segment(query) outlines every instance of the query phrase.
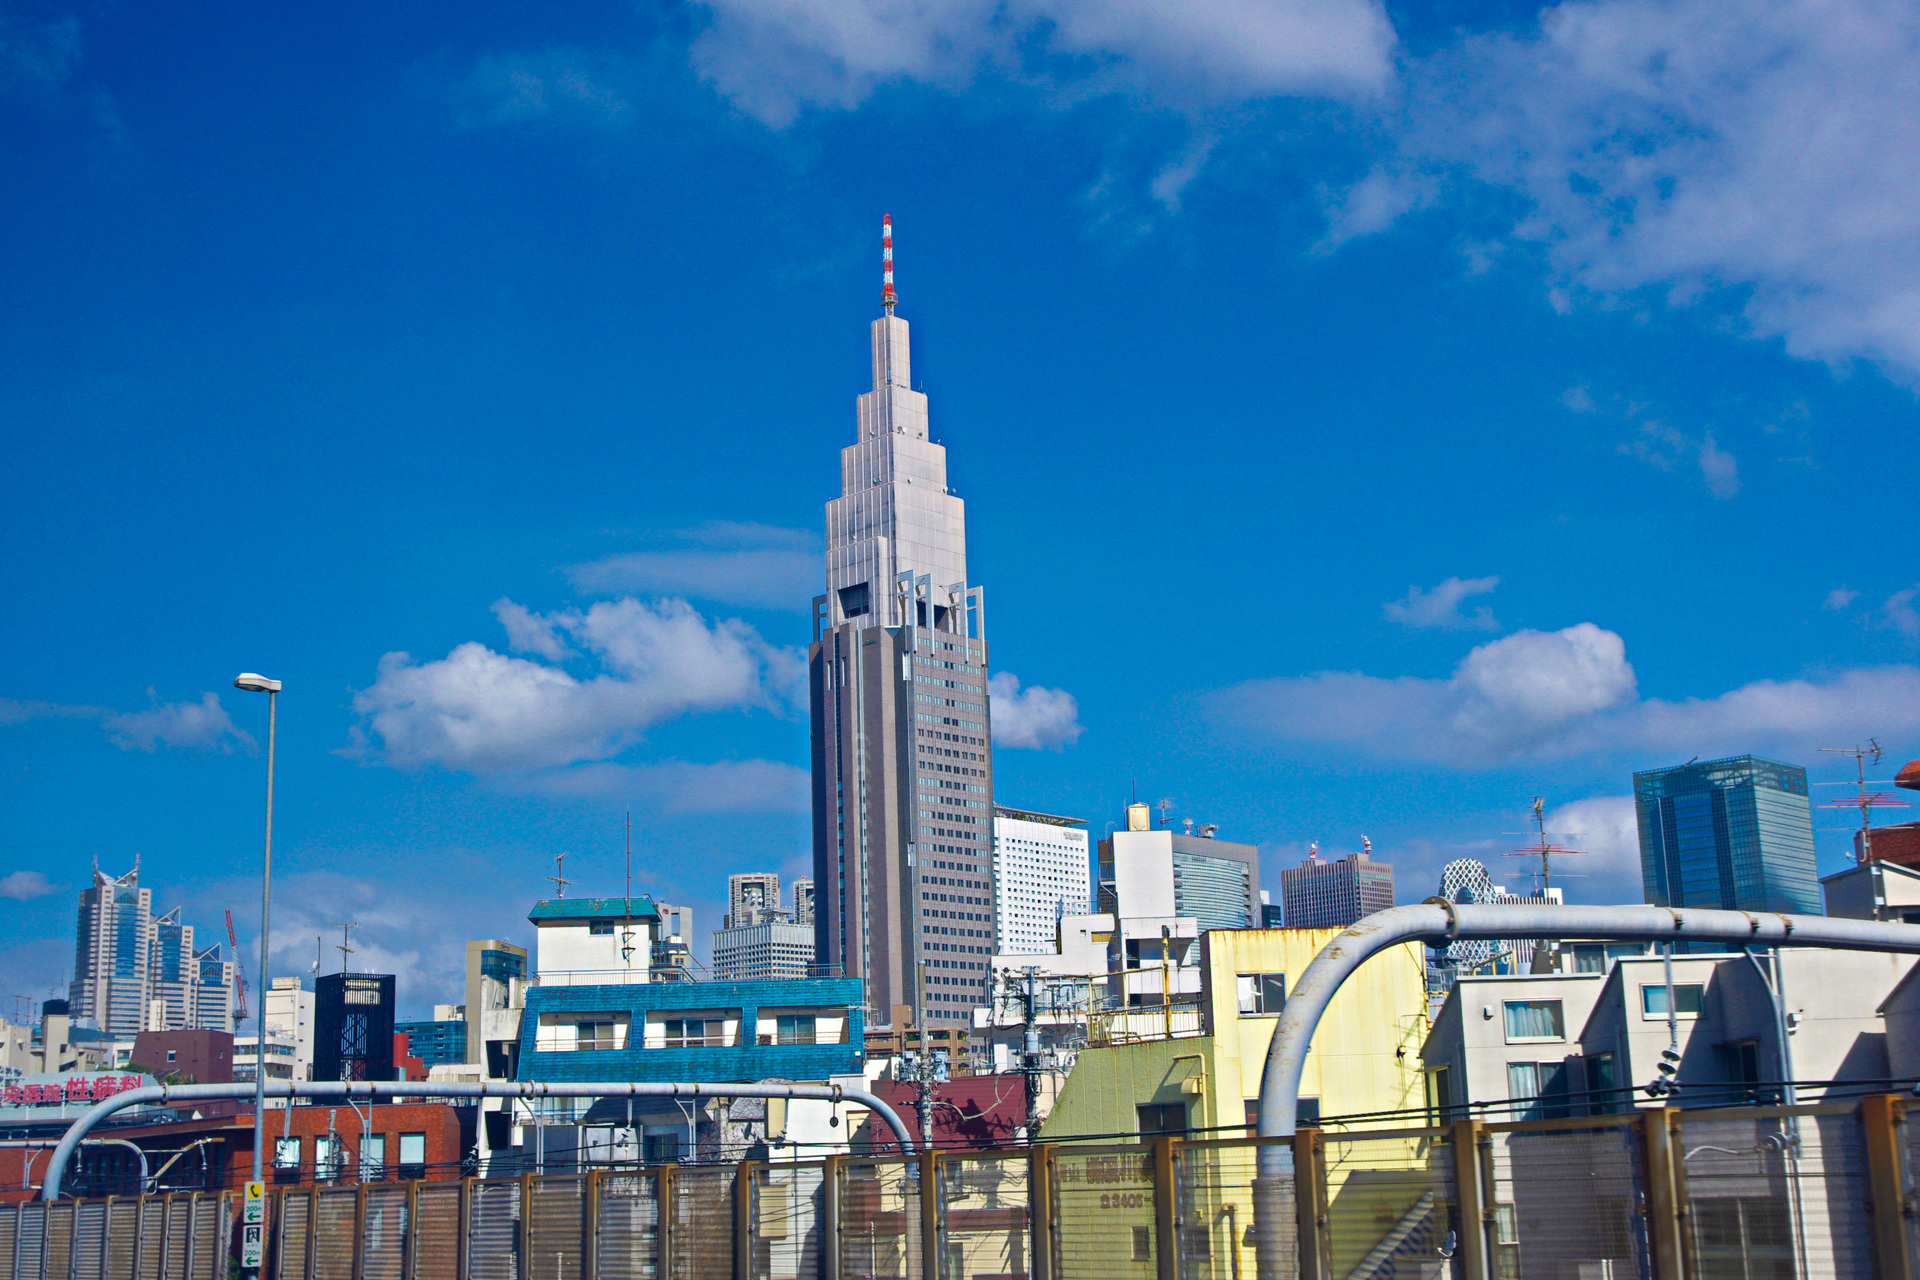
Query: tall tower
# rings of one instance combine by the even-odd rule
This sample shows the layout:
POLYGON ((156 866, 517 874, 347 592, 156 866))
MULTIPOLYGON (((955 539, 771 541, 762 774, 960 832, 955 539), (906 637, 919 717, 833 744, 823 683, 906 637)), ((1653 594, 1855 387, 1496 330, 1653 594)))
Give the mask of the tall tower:
POLYGON ((810 665, 816 950, 818 962, 864 979, 874 1022, 891 1022, 899 1005, 930 1023, 965 1022, 973 1005, 984 1002, 995 931, 991 866, 992 774, 983 591, 967 578, 963 502, 947 488, 945 449, 929 438, 927 397, 911 386, 908 322, 895 316, 890 217, 883 221, 883 316, 871 322, 872 390, 857 398, 857 440, 841 454, 842 495, 826 504, 826 594, 815 598, 810 665), (920 962, 925 961, 924 1010, 917 997, 920 962))
POLYGON ((94 868, 92 885, 80 893, 74 971, 68 998, 73 1019, 92 1018, 98 1027, 113 1037, 132 1037, 146 1026, 154 932, 150 890, 138 887, 139 863, 137 855, 134 869, 117 878, 94 868))

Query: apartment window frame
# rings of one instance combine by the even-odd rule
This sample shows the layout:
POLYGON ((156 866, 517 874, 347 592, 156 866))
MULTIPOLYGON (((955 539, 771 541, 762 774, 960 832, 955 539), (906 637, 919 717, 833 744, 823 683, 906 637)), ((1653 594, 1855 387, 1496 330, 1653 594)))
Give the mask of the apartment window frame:
POLYGON ((661 1019, 663 1047, 671 1049, 726 1047, 725 1017, 700 1015, 661 1019))
POLYGON ((1287 996, 1287 975, 1281 971, 1236 974, 1236 992, 1240 1017, 1277 1016, 1283 1011, 1287 996))
POLYGON ((387 1147, 386 1135, 378 1133, 368 1133, 362 1137, 360 1147, 360 1163, 364 1181, 384 1181, 387 1171, 386 1151, 387 1147))
POLYGON ((810 1046, 818 1044, 818 1020, 816 1015, 809 1013, 775 1014, 776 1029, 774 1039, 776 1045, 801 1045, 810 1046))
POLYGON ((396 1163, 399 1177, 406 1180, 424 1180, 427 1166, 426 1133, 422 1132, 403 1132, 398 1135, 397 1149, 399 1158, 396 1163))
POLYGON ((1508 1044, 1543 1043, 1563 1042, 1566 1038, 1564 1001, 1557 999, 1502 1000, 1502 1023, 1504 1042, 1508 1044), (1533 1015, 1545 1014, 1545 1021, 1551 1024, 1551 1033, 1527 1030, 1529 1026, 1535 1025, 1541 1020, 1533 1015))
MULTIPOLYGON (((1676 982, 1672 986, 1676 993, 1674 1017, 1678 1020, 1698 1019, 1703 1013, 1705 984, 1676 982)), ((1640 986, 1640 1001, 1643 1020, 1665 1021, 1668 1017, 1666 993, 1668 989, 1666 983, 1649 983, 1640 986)))

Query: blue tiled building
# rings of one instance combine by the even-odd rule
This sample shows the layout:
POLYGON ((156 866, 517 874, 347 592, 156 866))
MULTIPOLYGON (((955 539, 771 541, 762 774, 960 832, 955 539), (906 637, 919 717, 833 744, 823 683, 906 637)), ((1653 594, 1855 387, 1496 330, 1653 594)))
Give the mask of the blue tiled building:
POLYGON ((732 1082, 764 1079, 815 1080, 862 1071, 865 1040, 863 986, 858 979, 826 978, 776 981, 615 983, 602 985, 538 985, 527 990, 518 1057, 518 1078, 530 1081, 677 1081, 732 1082))

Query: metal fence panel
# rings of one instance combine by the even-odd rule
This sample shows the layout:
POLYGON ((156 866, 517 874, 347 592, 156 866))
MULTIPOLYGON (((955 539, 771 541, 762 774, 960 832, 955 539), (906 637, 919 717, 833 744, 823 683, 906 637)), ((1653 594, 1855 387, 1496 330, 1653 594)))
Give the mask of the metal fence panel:
POLYGON ((971 1280, 975 1277, 1022 1277, 1030 1272, 1030 1215, 1028 1199, 1028 1164, 1023 1152, 1015 1156, 949 1156, 941 1161, 942 1223, 945 1232, 943 1262, 945 1280, 971 1280))
POLYGON ((166 1222, 164 1254, 162 1260, 162 1280, 189 1280, 189 1253, 191 1222, 191 1198, 170 1194, 165 1198, 163 1210, 166 1222))
POLYGON ((1771 1118, 1720 1117, 1691 1121, 1682 1113, 1680 1140, 1685 1161, 1692 1274, 1699 1280, 1746 1280, 1747 1276, 1868 1277, 1875 1274, 1865 1158, 1856 1115, 1830 1115, 1771 1118))
POLYGON ((313 1258, 313 1280, 353 1280, 356 1227, 357 1192, 353 1187, 319 1189, 314 1196, 315 1228, 313 1258))
POLYGON ((770 1280, 812 1280, 821 1274, 825 1184, 822 1165, 779 1164, 756 1170, 753 1211, 754 1276, 770 1280))
POLYGON ((133 1274, 134 1254, 136 1243, 140 1200, 111 1200, 107 1202, 104 1241, 104 1270, 101 1274, 108 1280, 135 1280, 133 1274))
POLYGON ((519 1280, 520 1214, 520 1184, 516 1181, 488 1181, 473 1183, 468 1236, 468 1269, 470 1280, 519 1280))
POLYGON ((673 1199, 675 1211, 672 1226, 672 1280, 713 1280, 731 1275, 733 1252, 733 1192, 734 1170, 730 1167, 686 1167, 677 1172, 673 1199))
POLYGON ((1152 1280, 1157 1275, 1155 1227, 1154 1173, 1151 1149, 1144 1147, 1118 1147, 1097 1152, 1067 1151, 1059 1154, 1056 1164, 1056 1217, 1062 1280, 1152 1280))
POLYGON ((223 1201, 219 1194, 196 1193, 190 1199, 190 1228, 193 1247, 189 1261, 189 1280, 226 1280, 228 1270, 225 1249, 226 1239, 222 1215, 223 1201))
POLYGON ((16 1250, 16 1237, 20 1227, 20 1208, 13 1205, 0 1205, 0 1280, 10 1280, 14 1275, 14 1265, 16 1250))
POLYGON ((455 1182, 426 1182, 418 1185, 415 1206, 418 1219, 414 1226, 415 1242, 412 1280, 459 1280, 460 1221, 462 1184, 455 1182))
POLYGON ((1321 1148, 1327 1212, 1327 1252, 1334 1274, 1353 1280, 1403 1280, 1440 1268, 1457 1245, 1458 1218, 1452 1147, 1429 1137, 1391 1137, 1352 1141, 1328 1132, 1321 1148))
POLYGON ((161 1280, 160 1269, 163 1253, 164 1216, 165 1210, 164 1201, 156 1197, 142 1197, 138 1202, 138 1216, 135 1227, 139 1242, 136 1264, 136 1280, 161 1280))
POLYGON ((536 1179, 531 1185, 531 1201, 527 1224, 528 1243, 525 1280, 581 1280, 583 1243, 585 1224, 586 1178, 577 1175, 550 1175, 536 1179))
MULTIPOLYGON (((1176 1212, 1180 1242, 1180 1273, 1185 1280, 1235 1280, 1255 1274, 1253 1181, 1256 1171, 1257 1149, 1249 1145, 1185 1148, 1176 1154, 1176 1212)), ((1287 1241, 1292 1241, 1292 1198, 1287 1196, 1287 1241)))
POLYGON ((651 1174, 608 1176, 602 1179, 599 1191, 599 1229, 595 1242, 595 1280, 656 1280, 658 1249, 656 1184, 651 1174))
POLYGON ((363 1214, 361 1271, 364 1280, 402 1280, 407 1230, 407 1187, 400 1184, 373 1184, 362 1188, 365 1200, 363 1214))
POLYGON ((106 1280, 101 1268, 104 1246, 104 1235, 106 1220, 106 1203, 98 1200, 76 1201, 74 1209, 77 1221, 72 1240, 72 1253, 69 1265, 72 1274, 79 1280, 106 1280))
POLYGON ((68 1202, 49 1205, 46 1216, 46 1237, 42 1275, 50 1280, 69 1280, 75 1218, 75 1204, 68 1202))
POLYGON ((849 1161, 843 1168, 840 1196, 840 1255, 842 1280, 922 1280, 918 1166, 911 1162, 881 1163, 849 1161))
POLYGON ((46 1274, 44 1269, 47 1226, 46 1206, 42 1204, 24 1204, 19 1210, 21 1218, 18 1224, 16 1268, 14 1274, 21 1280, 38 1280, 46 1274))
MULTIPOLYGON (((277 1221, 274 1225, 276 1280, 307 1280, 307 1247, 308 1225, 312 1209, 311 1192, 287 1191, 278 1200, 277 1221)), ((173 1280, 170 1273, 166 1280, 173 1280)))
POLYGON ((1488 1198, 1495 1215, 1493 1267, 1498 1280, 1564 1280, 1569 1277, 1621 1280, 1650 1274, 1640 1143, 1636 1131, 1626 1124, 1606 1127, 1498 1132, 1493 1134, 1495 1184, 1488 1198))

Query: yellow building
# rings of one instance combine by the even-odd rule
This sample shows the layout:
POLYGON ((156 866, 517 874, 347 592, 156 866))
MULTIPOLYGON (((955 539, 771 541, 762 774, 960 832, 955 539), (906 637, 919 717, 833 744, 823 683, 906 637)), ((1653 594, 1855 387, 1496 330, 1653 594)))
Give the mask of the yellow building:
MULTIPOLYGON (((1041 1135, 1047 1141, 1070 1143, 1079 1137, 1194 1131, 1192 1137, 1234 1136, 1235 1127, 1252 1125, 1269 1044, 1285 993, 1339 929, 1208 930, 1200 939, 1202 980, 1197 1035, 1194 1019, 1172 1020, 1172 1035, 1156 1034, 1160 1011, 1145 1008, 1125 1019, 1130 1043, 1092 1045, 1080 1054, 1041 1135)), ((1316 1031, 1302 1078, 1302 1120, 1420 1108, 1425 1102, 1419 1051, 1427 1030, 1423 946, 1409 942, 1375 956, 1340 988, 1316 1031)))

